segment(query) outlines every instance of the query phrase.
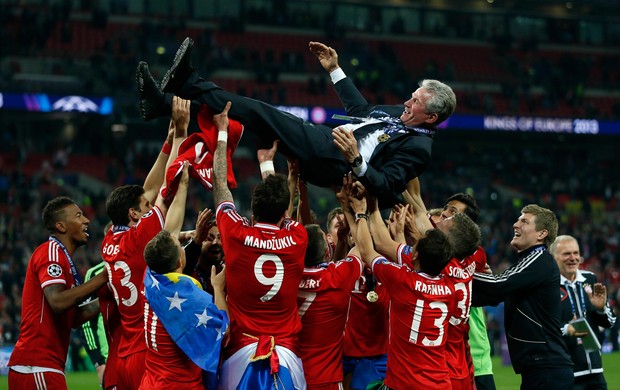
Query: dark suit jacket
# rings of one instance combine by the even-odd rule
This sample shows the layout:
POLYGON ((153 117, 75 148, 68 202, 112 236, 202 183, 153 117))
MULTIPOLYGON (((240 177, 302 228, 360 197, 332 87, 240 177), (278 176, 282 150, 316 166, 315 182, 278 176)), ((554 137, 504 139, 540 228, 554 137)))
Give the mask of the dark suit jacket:
MULTIPOLYGON (((583 294, 578 290, 576 295, 574 290, 570 287, 567 289, 565 285, 560 284, 561 312, 560 322, 562 326, 569 323, 574 318, 573 306, 579 305, 574 310, 581 310, 581 298, 583 295, 584 300, 583 304, 586 310, 585 316, 591 327, 594 331, 598 333, 598 327, 609 328, 616 322, 608 302, 604 314, 598 313, 596 309, 592 304, 585 290, 586 286, 592 288, 597 281, 596 275, 590 271, 580 270, 580 274, 583 278, 576 279, 581 282, 581 289, 584 289, 583 294), (573 303, 571 306, 571 297, 573 303)), ((586 352, 583 346, 576 337, 565 335, 564 339, 566 343, 574 365, 575 376, 582 376, 602 372, 602 364, 601 351, 586 352)))
MULTIPOLYGON (((232 94, 194 73, 183 86, 178 93, 180 97, 193 100, 193 111, 197 112, 201 104, 206 104, 215 112, 221 112, 227 101, 232 101, 232 106, 228 116, 241 122, 268 144, 274 139, 281 139, 279 150, 290 157, 299 158, 301 178, 313 184, 326 187, 342 184, 342 177, 350 168, 333 142, 332 128, 322 125, 316 125, 279 110, 266 103, 232 94)), ((368 171, 359 179, 368 190, 379 198, 381 208, 391 208, 394 204, 403 202, 402 194, 408 182, 422 173, 427 167, 430 161, 432 142, 432 136, 415 133, 401 134, 395 132, 387 142, 379 144, 368 163, 368 171)), ((379 110, 397 119, 403 113, 404 106, 373 106, 368 104, 348 77, 335 84, 335 88, 349 115, 361 117, 383 117, 379 110)), ((171 108, 172 94, 165 94, 166 105, 171 108)))
MULTIPOLYGON (((363 185, 380 199, 380 208, 390 207, 397 203, 403 203, 402 193, 406 188, 407 183, 424 172, 430 163, 433 140, 432 135, 413 133, 403 134, 393 134, 387 142, 381 143, 375 149, 368 164, 368 168, 365 174, 358 178, 363 185)), ((391 117, 399 118, 405 107, 401 105, 382 105, 376 106, 370 105, 355 86, 349 77, 339 81, 335 85, 336 91, 349 116, 360 117, 384 117, 386 112, 391 117)))

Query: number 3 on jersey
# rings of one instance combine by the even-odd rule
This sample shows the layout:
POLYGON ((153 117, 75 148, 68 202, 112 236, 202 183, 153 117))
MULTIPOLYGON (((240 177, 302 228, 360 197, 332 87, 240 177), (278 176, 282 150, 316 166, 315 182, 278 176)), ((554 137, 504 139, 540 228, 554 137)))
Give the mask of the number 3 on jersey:
POLYGON ((449 320, 452 325, 457 325, 468 320, 471 306, 470 301, 470 296, 469 292, 471 291, 472 281, 470 280, 467 284, 460 282, 455 284, 455 292, 462 292, 462 299, 459 299, 457 306, 461 313, 460 317, 451 316, 449 320))
POLYGON ((116 261, 114 264, 114 271, 122 270, 123 276, 120 280, 121 287, 129 289, 129 298, 120 298, 119 294, 116 288, 112 282, 112 272, 108 263, 105 264, 109 277, 110 282, 109 285, 113 292, 117 305, 120 305, 121 303, 126 306, 132 306, 136 303, 138 296, 138 291, 136 285, 130 281, 131 277, 131 270, 127 264, 123 261, 116 261))
POLYGON ((269 286, 270 290, 259 299, 263 302, 266 302, 272 299, 277 294, 281 287, 284 276, 284 266, 280 258, 274 254, 263 254, 258 257, 254 266, 254 273, 256 278, 261 285, 269 286), (275 267, 275 274, 270 277, 266 276, 263 270, 263 266, 267 263, 272 263, 275 267))

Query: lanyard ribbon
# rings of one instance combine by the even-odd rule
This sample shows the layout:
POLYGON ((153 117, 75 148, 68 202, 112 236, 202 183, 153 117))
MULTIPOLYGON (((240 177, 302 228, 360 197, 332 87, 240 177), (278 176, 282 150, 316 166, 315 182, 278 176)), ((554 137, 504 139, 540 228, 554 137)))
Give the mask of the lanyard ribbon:
POLYGON ((127 231, 131 228, 129 226, 119 225, 114 225, 112 228, 113 233, 115 233, 123 231, 127 231))
POLYGON ((581 282, 576 282, 574 289, 568 281, 565 284, 570 302, 571 306, 572 313, 580 317, 585 317, 586 309, 584 293, 584 290, 581 282), (575 298, 578 302, 580 299, 581 313, 576 312, 576 306, 572 296, 569 289, 574 291, 575 298), (579 292, 579 296, 577 295, 579 292))
POLYGON ((64 252, 69 263, 72 275, 73 275, 74 281, 75 286, 78 286, 82 284, 82 282, 81 278, 78 273, 75 265, 65 246, 59 240, 52 236, 50 236, 48 240, 56 242, 59 246, 64 252))

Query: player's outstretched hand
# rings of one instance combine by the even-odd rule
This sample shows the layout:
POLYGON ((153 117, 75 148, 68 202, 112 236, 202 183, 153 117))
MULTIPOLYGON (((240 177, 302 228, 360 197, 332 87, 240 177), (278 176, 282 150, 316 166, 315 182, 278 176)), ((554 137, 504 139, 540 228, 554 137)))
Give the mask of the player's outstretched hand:
POLYGON ((218 114, 214 115, 214 123, 219 131, 223 131, 228 132, 229 122, 228 113, 232 105, 233 104, 229 101, 228 101, 222 112, 218 114))
POLYGON ((179 97, 174 95, 172 102, 172 115, 171 117, 175 124, 176 136, 178 137, 187 136, 187 130, 190 119, 190 101, 179 97))

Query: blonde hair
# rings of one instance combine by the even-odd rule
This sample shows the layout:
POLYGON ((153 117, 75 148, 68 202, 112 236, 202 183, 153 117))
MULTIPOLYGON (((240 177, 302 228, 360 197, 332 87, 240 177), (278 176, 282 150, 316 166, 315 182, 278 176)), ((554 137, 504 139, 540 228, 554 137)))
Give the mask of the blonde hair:
POLYGON ((520 212, 524 214, 527 213, 535 216, 535 227, 537 231, 547 230, 548 234, 545 238, 544 243, 548 248, 553 243, 557 236, 558 232, 558 221, 555 215, 551 210, 535 204, 531 204, 525 206, 520 212))

